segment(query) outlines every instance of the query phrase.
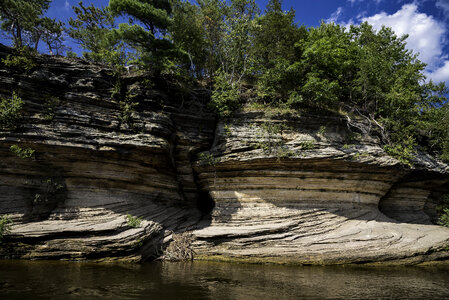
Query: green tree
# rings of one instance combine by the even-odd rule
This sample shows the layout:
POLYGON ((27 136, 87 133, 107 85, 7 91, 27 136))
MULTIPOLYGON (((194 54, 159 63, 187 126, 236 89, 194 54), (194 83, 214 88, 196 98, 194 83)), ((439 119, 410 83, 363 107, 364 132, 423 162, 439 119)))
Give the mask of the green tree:
POLYGON ((198 78, 203 77, 206 65, 208 55, 206 50, 207 44, 205 28, 203 26, 203 18, 200 7, 187 1, 177 0, 172 0, 173 17, 173 21, 169 29, 171 37, 175 45, 180 48, 184 55, 184 59, 182 62, 186 69, 194 76, 198 78))
POLYGON ((305 35, 305 28, 303 27, 299 28, 295 23, 295 11, 292 9, 287 12, 282 11, 282 0, 270 0, 266 7, 265 14, 256 19, 256 27, 254 33, 254 43, 255 51, 257 51, 257 67, 258 71, 270 68, 274 65, 276 60, 282 58, 290 62, 294 61, 296 57, 296 53, 294 45, 305 35))
POLYGON ((52 0, 2 0, 0 3, 0 7, 1 29, 11 35, 14 47, 20 49, 24 46, 27 45, 31 47, 37 48, 38 39, 37 42, 33 37, 33 32, 41 17, 47 10, 51 1, 52 0))
POLYGON ((254 62, 255 56, 253 45, 253 35, 255 24, 255 18, 259 12, 259 10, 254 0, 232 0, 226 12, 225 26, 224 27, 225 33, 223 37, 222 48, 220 60, 221 69, 227 74, 228 79, 232 86, 240 84, 241 80, 248 74, 254 62))
MULTIPOLYGON (((437 105, 432 105, 422 109, 422 112, 419 125, 419 131, 422 136, 417 138, 423 139, 420 144, 425 144, 431 153, 438 154, 443 161, 449 162, 449 104, 445 95, 449 93, 449 91, 442 83, 432 87, 425 93, 430 93, 432 97, 438 98, 433 101, 437 105)), ((434 85, 431 81, 428 85, 434 85)))
POLYGON ((220 67, 220 59, 223 55, 223 47, 225 31, 225 18, 227 7, 225 2, 218 0, 197 0, 200 9, 202 26, 204 30, 205 38, 205 50, 204 52, 206 56, 205 61, 205 68, 204 72, 207 78, 212 79, 220 67))
POLYGON ((301 58, 300 64, 303 72, 302 77, 304 81, 300 83, 300 91, 303 97, 308 104, 318 107, 335 107, 338 103, 340 99, 344 99, 345 93, 345 86, 351 82, 352 69, 354 69, 356 56, 354 50, 354 46, 349 35, 346 31, 344 27, 332 23, 328 24, 322 23, 319 27, 310 29, 306 40, 304 43, 304 51, 301 58))
POLYGON ((110 10, 114 15, 129 16, 129 22, 120 24, 118 29, 113 31, 136 50, 139 56, 139 62, 146 67, 153 68, 156 72, 173 67, 173 59, 180 55, 168 38, 163 38, 172 22, 170 17, 171 11, 171 6, 169 0, 110 0, 109 5, 110 10))
POLYGON ((364 23, 359 26, 352 26, 349 33, 357 46, 357 69, 349 93, 352 105, 357 107, 359 111, 376 125, 380 131, 387 152, 405 163, 410 162, 413 157, 420 133, 417 131, 427 110, 437 104, 441 103, 442 97, 435 97, 438 87, 432 83, 424 84, 425 78, 423 74, 425 65, 417 59, 417 55, 405 48, 407 36, 397 37, 391 29, 384 27, 376 32, 368 23, 364 23))
POLYGON ((297 69, 291 67, 297 59, 301 55, 299 46, 295 47, 295 44, 300 45, 307 35, 307 31, 304 26, 298 27, 295 23, 295 12, 293 9, 287 12, 282 11, 282 0, 270 0, 267 5, 264 15, 258 18, 254 33, 254 52, 257 53, 253 72, 257 75, 258 79, 257 84, 258 94, 263 98, 279 99, 286 98, 291 90, 295 88, 298 83, 297 69))
POLYGON ((240 95, 239 90, 237 85, 232 85, 226 73, 222 70, 218 70, 216 75, 214 79, 214 88, 212 92, 211 99, 209 106, 218 113, 221 117, 225 117, 229 116, 232 112, 239 108, 240 104, 240 95))
POLYGON ((74 5, 73 9, 76 14, 76 19, 70 18, 69 23, 70 26, 67 30, 70 37, 71 37, 87 51, 83 52, 83 56, 87 59, 95 62, 104 63, 114 66, 119 65, 125 65, 127 58, 124 46, 120 39, 121 37, 113 30, 114 26, 114 19, 108 7, 98 8, 92 4, 86 7, 81 0, 78 7, 74 5))
MULTIPOLYGON (((50 54, 62 55, 64 51, 68 49, 64 44, 64 39, 63 35, 64 31, 64 23, 60 21, 55 21, 57 20, 45 17, 40 20, 39 25, 35 27, 35 31, 37 35, 37 41, 40 39, 44 42, 50 54)), ((37 44, 36 42, 36 48, 37 44)))

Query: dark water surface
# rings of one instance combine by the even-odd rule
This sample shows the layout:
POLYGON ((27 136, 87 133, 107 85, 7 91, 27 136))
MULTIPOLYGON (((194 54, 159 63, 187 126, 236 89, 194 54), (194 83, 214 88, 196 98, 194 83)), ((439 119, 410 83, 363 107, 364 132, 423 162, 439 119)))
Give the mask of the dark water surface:
POLYGON ((418 266, 412 267, 378 267, 340 266, 326 267, 259 265, 205 262, 183 263, 148 263, 140 265, 34 261, 0 261, 0 299, 90 299, 94 298, 109 299, 284 299, 449 299, 449 265, 418 266))

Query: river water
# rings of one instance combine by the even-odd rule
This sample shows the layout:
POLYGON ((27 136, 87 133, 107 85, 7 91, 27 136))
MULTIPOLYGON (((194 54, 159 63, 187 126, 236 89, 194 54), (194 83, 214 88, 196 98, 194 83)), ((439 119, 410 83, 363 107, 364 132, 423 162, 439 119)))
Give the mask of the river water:
POLYGON ((449 264, 441 265, 404 267, 382 267, 338 266, 328 267, 261 265, 206 262, 180 263, 146 263, 141 265, 35 261, 0 261, 0 299, 170 299, 346 299, 449 299, 449 264))

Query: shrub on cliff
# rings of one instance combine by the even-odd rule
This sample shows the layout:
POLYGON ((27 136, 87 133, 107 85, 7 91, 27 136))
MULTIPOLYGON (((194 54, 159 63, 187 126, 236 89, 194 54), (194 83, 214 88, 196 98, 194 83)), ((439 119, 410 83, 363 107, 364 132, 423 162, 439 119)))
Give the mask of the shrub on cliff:
POLYGON ((446 195, 441 196, 439 200, 439 202, 436 208, 436 211, 439 218, 437 222, 440 225, 444 226, 449 227, 449 194, 444 194, 446 195))
POLYGON ((21 71, 28 71, 36 67, 35 59, 37 52, 34 50, 26 46, 14 49, 14 53, 9 55, 5 58, 0 61, 6 66, 6 67, 21 71))
POLYGON ((137 228, 141 226, 142 219, 141 217, 137 217, 130 214, 127 214, 126 217, 126 219, 128 226, 135 228, 137 228))
POLYGON ((10 146, 10 151, 15 154, 21 159, 32 158, 34 157, 35 150, 34 150, 30 148, 22 148, 19 146, 15 144, 10 146))
POLYGON ((443 211, 443 213, 440 217, 438 221, 438 224, 446 227, 449 227, 449 208, 445 208, 443 211))
POLYGON ((235 85, 228 79, 227 75, 224 71, 220 70, 219 73, 215 79, 215 87, 212 93, 211 100, 209 106, 218 113, 222 117, 228 116, 239 107, 240 103, 240 94, 237 86, 235 85))
POLYGON ((21 98, 17 96, 17 95, 14 91, 11 98, 2 98, 0 102, 0 129, 13 129, 17 127, 19 121, 22 117, 22 114, 21 114, 23 106, 23 102, 21 98))
POLYGON ((2 240, 4 236, 5 235, 9 232, 11 228, 13 223, 11 219, 7 216, 5 215, 0 218, 0 245, 2 242, 2 240))

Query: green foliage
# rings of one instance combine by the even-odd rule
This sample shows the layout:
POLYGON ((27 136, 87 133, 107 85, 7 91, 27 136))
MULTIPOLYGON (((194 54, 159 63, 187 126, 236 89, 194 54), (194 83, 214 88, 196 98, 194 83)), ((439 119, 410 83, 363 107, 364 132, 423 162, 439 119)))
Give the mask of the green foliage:
POLYGON ((1 29, 7 33, 13 41, 14 48, 20 49, 27 44, 24 43, 28 41, 28 46, 34 44, 33 48, 36 49, 39 41, 39 34, 35 34, 39 29, 38 25, 41 21, 41 16, 46 12, 49 7, 51 0, 2 0, 0 3, 0 7, 1 29))
POLYGON ((76 19, 70 18, 69 23, 70 27, 66 30, 71 38, 72 38, 84 48, 91 52, 83 54, 85 57, 94 61, 101 61, 100 53, 110 46, 105 43, 107 39, 106 37, 114 25, 114 20, 108 8, 96 8, 93 4, 86 7, 81 0, 78 5, 79 7, 73 5, 73 9, 76 15, 76 19))
POLYGON ((361 158, 365 158, 369 157, 369 153, 367 152, 361 151, 363 152, 359 152, 355 154, 352 158, 354 160, 360 159, 361 158))
POLYGON ((7 234, 8 234, 11 229, 13 222, 7 215, 5 215, 0 218, 0 244, 2 244, 3 237, 7 234))
POLYGON ((225 33, 225 15, 227 7, 225 2, 218 0, 198 0, 198 5, 200 8, 200 19, 201 25, 204 31, 204 44, 197 44, 202 45, 204 54, 205 54, 204 68, 203 72, 205 76, 211 79, 215 76, 215 72, 220 69, 223 49, 223 40, 225 33))
POLYGON ((69 23, 70 27, 66 30, 71 38, 72 38, 86 50, 83 54, 84 58, 94 62, 106 64, 113 68, 113 72, 118 73, 124 70, 123 66, 133 57, 125 51, 125 45, 120 34, 114 28, 114 18, 108 7, 102 8, 98 8, 93 5, 85 6, 81 0, 78 7, 72 6, 76 15, 76 19, 70 18, 69 23))
MULTIPOLYGON (((422 117, 419 124, 420 132, 424 132, 424 136, 426 137, 428 150, 439 155, 442 160, 449 163, 449 103, 446 103, 438 107, 431 107, 423 112, 422 117)), ((446 91, 444 89, 440 91, 443 93, 446 91)))
POLYGON ((36 204, 49 202, 64 201, 66 194, 65 196, 66 187, 63 178, 59 177, 52 177, 48 178, 40 179, 39 189, 37 193, 35 193, 33 200, 33 204, 36 204))
POLYGON ((317 133, 318 133, 318 135, 324 136, 326 132, 327 129, 326 126, 320 126, 320 127, 317 133))
POLYGON ((311 150, 315 148, 315 142, 311 140, 307 140, 309 141, 304 141, 300 143, 301 149, 306 150, 311 150))
POLYGON ((158 38, 166 33, 167 28, 173 23, 170 17, 172 11, 170 1, 166 0, 153 1, 137 0, 110 0, 108 9, 115 15, 128 16, 130 22, 119 24, 119 29, 114 29, 113 32, 131 47, 135 49, 139 55, 139 62, 145 68, 154 70, 158 72, 174 67, 173 58, 177 57, 179 53, 168 39, 164 38, 158 38))
POLYGON ((128 95, 121 101, 119 101, 120 108, 120 112, 119 119, 121 123, 122 124, 126 124, 132 128, 133 128, 132 116, 135 111, 135 107, 139 104, 136 102, 134 102, 133 97, 128 95))
POLYGON ((282 135, 283 131, 291 128, 286 125, 281 123, 266 122, 257 127, 256 140, 253 144, 254 148, 261 149, 265 152, 276 155, 279 158, 285 158, 293 155, 294 153, 285 146, 285 141, 282 135))
POLYGON ((63 52, 69 49, 64 44, 65 39, 64 38, 64 23, 60 21, 56 21, 55 19, 51 19, 47 17, 43 17, 39 22, 35 28, 35 35, 37 39, 41 39, 47 47, 50 54, 61 55, 63 54, 63 52))
POLYGON ((294 23, 295 15, 294 9, 287 12, 282 11, 282 1, 278 0, 270 0, 268 4, 264 15, 256 19, 256 25, 254 29, 254 52, 257 53, 254 64, 254 72, 259 73, 257 80, 257 87, 258 95, 264 99, 277 102, 288 97, 290 91, 296 88, 298 74, 297 65, 293 65, 297 56, 301 51, 300 47, 296 47, 295 44, 299 45, 304 39, 307 33, 305 27, 299 27, 294 23))
POLYGON ((332 23, 328 24, 323 23, 318 27, 310 29, 307 37, 302 46, 304 50, 301 60, 297 64, 302 74, 302 82, 299 82, 300 86, 299 92, 308 103, 310 105, 318 107, 334 107, 345 93, 343 88, 348 82, 347 74, 351 71, 354 63, 353 50, 353 44, 349 35, 342 26, 336 25, 332 23))
POLYGON ((232 84, 228 78, 227 73, 220 71, 216 77, 215 82, 214 89, 212 93, 211 100, 209 106, 214 110, 221 116, 228 116, 240 106, 240 94, 237 86, 232 84))
POLYGON ((449 227, 449 194, 445 194, 439 199, 439 203, 436 208, 436 211, 439 217, 438 222, 438 224, 447 227, 449 227))
POLYGON ((57 97, 53 97, 51 96, 46 99, 45 106, 46 111, 44 117, 45 120, 51 121, 54 119, 55 115, 55 111, 57 107, 58 107, 60 103, 60 99, 57 97))
POLYGON ((15 49, 15 54, 9 54, 6 58, 2 59, 2 62, 6 67, 18 69, 21 71, 29 71, 37 66, 35 62, 36 52, 32 49, 25 46, 20 48, 15 49))
POLYGON ((294 9, 287 12, 282 11, 282 1, 278 0, 270 0, 264 14, 256 19, 256 26, 254 30, 254 46, 257 53, 257 58, 256 65, 259 70, 263 71, 271 69, 279 59, 283 59, 286 63, 293 62, 296 56, 294 44, 302 39, 305 28, 298 28, 294 22, 295 16, 294 9))
POLYGON ((438 221, 438 224, 447 227, 449 227, 449 208, 445 208, 438 221))
POLYGON ((75 52, 71 51, 67 51, 66 53, 66 57, 68 58, 75 59, 73 58, 78 58, 78 56, 75 52))
POLYGON ((200 163, 204 165, 210 166, 214 166, 218 163, 220 162, 220 158, 216 158, 213 154, 209 153, 200 153, 198 156, 200 163))
POLYGON ((266 123, 262 123, 260 127, 268 133, 271 134, 280 134, 284 131, 283 130, 291 129, 288 126, 282 123, 276 123, 268 122, 266 123))
POLYGON ((414 144, 409 139, 409 143, 400 144, 386 145, 384 146, 384 150, 391 156, 395 158, 405 165, 412 166, 412 161, 414 158, 414 147, 413 149, 414 144))
POLYGON ((248 73, 250 68, 253 63, 256 54, 253 50, 252 46, 253 42, 253 32, 255 28, 255 18, 259 10, 254 0, 232 0, 229 5, 224 11, 224 32, 220 46, 221 68, 227 75, 227 79, 232 86, 239 85, 243 77, 248 73))
POLYGON ((132 216, 131 214, 127 214, 126 217, 127 222, 128 226, 135 228, 141 227, 142 218, 140 217, 132 216))
POLYGON ((231 136, 232 134, 231 126, 228 124, 224 124, 224 126, 223 126, 226 136, 231 136))
POLYGON ((29 158, 33 158, 34 156, 35 150, 34 150, 30 148, 22 148, 15 144, 10 146, 10 150, 11 152, 16 154, 19 158, 24 159, 29 158))
POLYGON ((22 114, 23 102, 21 98, 17 96, 17 95, 14 91, 11 98, 2 98, 0 104, 0 129, 13 129, 17 127, 19 122, 22 118, 22 114))
POLYGON ((206 67, 207 59, 207 53, 205 50, 207 46, 206 33, 203 24, 204 20, 199 6, 193 4, 188 1, 176 0, 172 0, 173 20, 169 28, 170 35, 175 45, 181 49, 182 53, 180 57, 182 64, 191 75, 199 78, 203 77, 203 72, 206 67))
POLYGON ((449 208, 449 194, 445 194, 440 197, 438 204, 436 208, 436 212, 439 214, 441 214, 443 212, 444 208, 449 208))

